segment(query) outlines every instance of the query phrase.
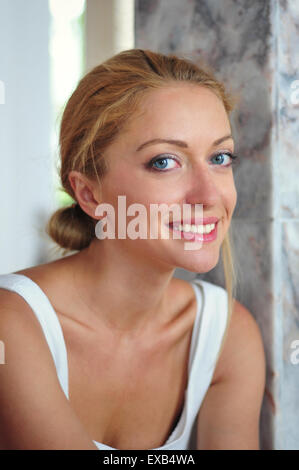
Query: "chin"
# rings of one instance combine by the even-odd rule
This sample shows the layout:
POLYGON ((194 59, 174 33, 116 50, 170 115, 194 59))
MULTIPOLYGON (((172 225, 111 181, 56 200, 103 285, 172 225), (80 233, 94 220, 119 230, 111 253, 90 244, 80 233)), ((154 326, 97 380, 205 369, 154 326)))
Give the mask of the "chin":
MULTIPOLYGON (((190 257, 189 261, 185 259, 181 264, 175 267, 181 268, 194 273, 205 273, 210 271, 215 268, 218 263, 219 259, 219 251, 214 254, 206 254, 200 253, 204 256, 199 256, 201 255, 190 257)), ((191 253, 193 252, 188 252, 191 253)))

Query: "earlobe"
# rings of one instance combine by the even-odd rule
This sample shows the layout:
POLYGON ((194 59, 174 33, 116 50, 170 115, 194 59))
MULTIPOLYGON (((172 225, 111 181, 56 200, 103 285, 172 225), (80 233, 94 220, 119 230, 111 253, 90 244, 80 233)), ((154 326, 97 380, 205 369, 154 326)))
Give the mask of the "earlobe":
POLYGON ((93 195, 89 190, 85 188, 80 194, 80 198, 78 198, 78 202, 81 207, 82 210, 92 218, 96 220, 101 220, 99 219, 103 218, 96 215, 96 210, 99 204, 99 202, 94 199, 93 195))

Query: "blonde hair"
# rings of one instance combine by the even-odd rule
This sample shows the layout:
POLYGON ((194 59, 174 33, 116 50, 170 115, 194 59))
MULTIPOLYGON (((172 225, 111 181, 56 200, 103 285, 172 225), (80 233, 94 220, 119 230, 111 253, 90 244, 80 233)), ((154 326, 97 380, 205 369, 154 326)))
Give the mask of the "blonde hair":
MULTIPOLYGON (((132 49, 120 53, 94 68, 83 77, 67 102, 62 118, 59 138, 61 163, 59 173, 63 189, 75 200, 75 195, 68 179, 69 172, 74 169, 91 179, 97 178, 99 185, 107 173, 110 164, 104 158, 104 151, 114 140, 134 113, 143 96, 150 90, 180 82, 195 84, 208 88, 216 94, 222 102, 228 115, 233 110, 233 98, 225 89, 224 85, 217 79, 207 65, 203 68, 189 60, 172 55, 166 55, 148 50, 132 49)), ((84 212, 78 203, 70 206, 59 208, 50 218, 46 227, 46 232, 64 251, 81 250, 89 245, 95 236, 95 225, 97 221, 84 212)), ((223 242, 222 253, 230 314, 232 310, 233 274, 233 264, 228 233, 223 242)))

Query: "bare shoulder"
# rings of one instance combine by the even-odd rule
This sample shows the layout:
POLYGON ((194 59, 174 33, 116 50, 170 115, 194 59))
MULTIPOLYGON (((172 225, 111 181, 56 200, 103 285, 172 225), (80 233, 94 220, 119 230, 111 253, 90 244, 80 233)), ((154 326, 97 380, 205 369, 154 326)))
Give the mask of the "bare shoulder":
POLYGON ((212 383, 215 383, 226 378, 231 374, 242 373, 245 364, 253 369, 259 368, 262 377, 265 366, 265 357, 262 336, 259 326, 253 315, 243 304, 234 299, 234 305, 230 322, 226 338, 214 372, 212 383))
POLYGON ((0 288, 0 337, 5 349, 5 363, 0 365, 0 427, 3 432, 0 436, 0 449, 96 449, 73 411, 60 385, 52 356, 40 324, 30 306, 19 294, 0 288))
POLYGON ((64 266, 68 264, 69 260, 72 260, 73 256, 64 257, 53 260, 39 265, 31 266, 27 268, 19 270, 14 272, 14 274, 22 274, 29 277, 32 277, 32 279, 37 279, 41 278, 46 275, 50 275, 52 272, 57 274, 64 266))
POLYGON ((11 291, 5 288, 0 287, 0 320, 2 323, 2 328, 9 323, 11 327, 15 318, 13 312, 19 312, 17 319, 22 322, 22 317, 26 316, 26 318, 31 315, 32 315, 30 306, 25 302, 24 298, 17 293, 18 292, 11 291))
POLYGON ((257 322, 251 312, 239 302, 235 302, 227 336, 217 363, 213 380, 202 403, 198 418, 198 449, 259 449, 259 420, 265 385, 266 365, 262 336, 257 322))
MULTIPOLYGON (((18 353, 20 359, 27 354, 29 342, 37 354, 45 352, 44 358, 51 367, 51 358, 47 350, 47 346, 40 324, 30 306, 21 295, 15 292, 0 287, 0 338, 5 342, 6 364, 10 363, 10 359, 14 360, 18 353), (17 349, 14 347, 18 345, 17 349)), ((24 365, 24 370, 32 365, 27 361, 24 365)), ((5 368, 1 368, 2 373, 5 368)))

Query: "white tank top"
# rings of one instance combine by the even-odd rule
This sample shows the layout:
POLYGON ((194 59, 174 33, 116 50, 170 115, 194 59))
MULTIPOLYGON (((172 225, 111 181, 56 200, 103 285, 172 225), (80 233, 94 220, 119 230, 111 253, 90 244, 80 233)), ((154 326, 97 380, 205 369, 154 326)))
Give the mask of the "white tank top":
MULTIPOLYGON (((196 279, 190 282, 195 292, 197 303, 197 311, 192 333, 188 367, 188 380, 185 392, 183 410, 175 427, 164 444, 160 447, 147 450, 196 450, 196 419, 201 405, 212 379, 217 357, 225 330, 228 311, 226 290, 221 287, 205 281, 196 279)), ((22 274, 9 273, 0 275, 0 287, 17 293, 22 296, 32 309, 40 324, 52 355, 60 384, 68 400, 68 368, 67 351, 61 326, 58 317, 47 296, 39 286, 28 277, 22 274)), ((93 441, 99 450, 118 450, 99 442, 93 441)))

